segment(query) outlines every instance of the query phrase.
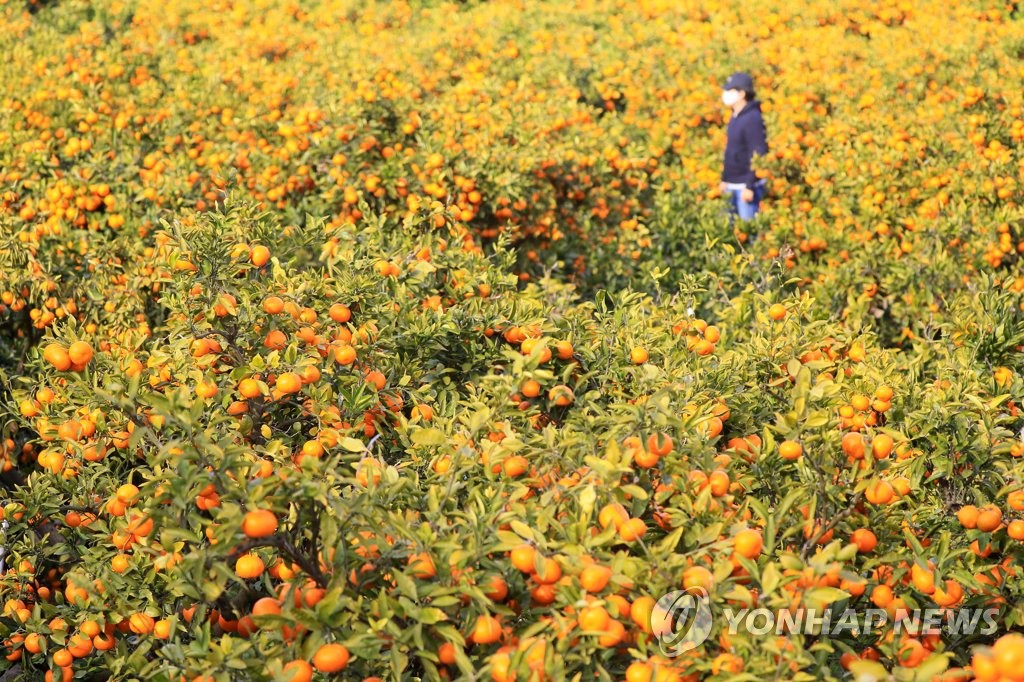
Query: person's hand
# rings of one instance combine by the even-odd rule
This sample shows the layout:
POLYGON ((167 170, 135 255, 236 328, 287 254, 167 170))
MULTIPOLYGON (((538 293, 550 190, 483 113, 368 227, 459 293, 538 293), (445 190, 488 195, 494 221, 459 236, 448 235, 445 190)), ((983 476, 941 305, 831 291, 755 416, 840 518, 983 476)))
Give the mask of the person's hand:
POLYGON ((749 203, 753 201, 754 197, 754 193, 752 189, 748 188, 744 188, 741 192, 741 199, 745 202, 749 203))
POLYGON ((722 194, 723 192, 723 194, 727 192, 727 183, 723 181, 719 183, 719 189, 722 194))

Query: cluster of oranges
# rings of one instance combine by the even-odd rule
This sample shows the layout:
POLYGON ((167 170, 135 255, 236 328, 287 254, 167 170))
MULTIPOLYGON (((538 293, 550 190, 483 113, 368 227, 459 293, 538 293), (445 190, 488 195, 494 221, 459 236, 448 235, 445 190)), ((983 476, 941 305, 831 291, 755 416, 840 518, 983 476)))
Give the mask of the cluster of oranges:
POLYGON ((1019 678, 1022 642, 1002 626, 987 648, 940 634, 878 629, 834 642, 725 632, 721 618, 701 648, 674 659, 656 653, 665 623, 657 598, 680 589, 705 591, 713 611, 758 605, 796 613, 829 600, 901 615, 917 607, 991 606, 1009 624, 1018 594, 1024 535, 1021 225, 1023 110, 1017 8, 925 0, 753 1, 744 7, 668 0, 443 4, 368 3, 357 13, 335 2, 28 2, 0 8, 1 79, 12 85, 0 113, 0 360, 0 465, 5 558, 1 669, 62 681, 107 671, 207 682, 229 675, 278 680, 491 677, 495 682, 590 677, 638 682, 806 675, 823 679, 870 664, 987 680, 1019 678), (730 226, 719 210, 719 165, 728 115, 716 102, 722 76, 736 67, 754 70, 772 151, 756 163, 770 190, 758 224, 730 226))

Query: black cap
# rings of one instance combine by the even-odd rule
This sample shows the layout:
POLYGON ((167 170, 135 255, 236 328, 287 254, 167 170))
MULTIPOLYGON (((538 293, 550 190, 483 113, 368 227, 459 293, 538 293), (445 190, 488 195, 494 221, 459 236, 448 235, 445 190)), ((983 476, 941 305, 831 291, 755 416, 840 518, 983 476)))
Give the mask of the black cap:
POLYGON ((723 90, 727 90, 734 89, 746 92, 750 92, 754 89, 752 77, 748 74, 743 72, 736 72, 730 76, 723 86, 723 90))

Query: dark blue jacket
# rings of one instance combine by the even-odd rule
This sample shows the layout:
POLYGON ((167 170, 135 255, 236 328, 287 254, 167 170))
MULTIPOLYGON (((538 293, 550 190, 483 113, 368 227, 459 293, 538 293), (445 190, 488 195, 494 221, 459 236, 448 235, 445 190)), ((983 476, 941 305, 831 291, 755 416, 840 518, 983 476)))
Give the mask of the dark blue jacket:
POLYGON ((727 140, 721 181, 732 183, 742 183, 752 189, 759 180, 751 167, 753 154, 767 154, 766 132, 759 101, 753 100, 730 119, 727 129, 727 140))

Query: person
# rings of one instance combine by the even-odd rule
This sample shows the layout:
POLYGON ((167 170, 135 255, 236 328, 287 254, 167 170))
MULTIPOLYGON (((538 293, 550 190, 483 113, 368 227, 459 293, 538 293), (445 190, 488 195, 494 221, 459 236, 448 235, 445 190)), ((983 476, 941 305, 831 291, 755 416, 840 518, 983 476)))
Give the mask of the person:
POLYGON ((722 102, 733 110, 727 129, 727 140, 720 188, 723 194, 728 193, 730 200, 730 215, 745 221, 752 220, 758 211, 763 197, 766 183, 756 175, 752 168, 752 161, 755 154, 765 155, 768 150, 766 131, 762 115, 760 102, 756 99, 753 81, 748 73, 738 72, 731 75, 723 86, 722 102))

